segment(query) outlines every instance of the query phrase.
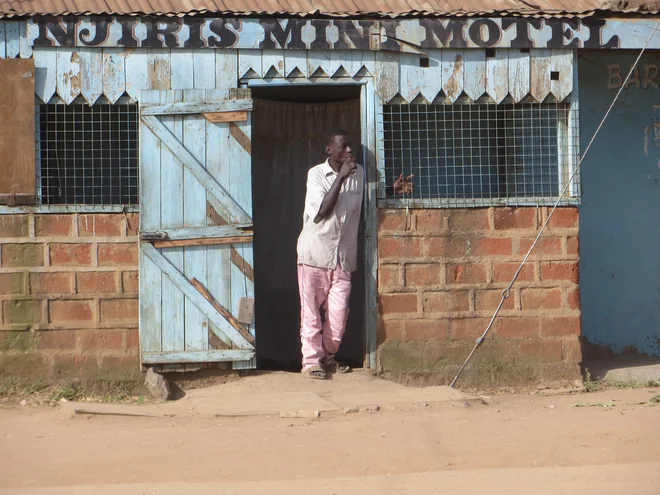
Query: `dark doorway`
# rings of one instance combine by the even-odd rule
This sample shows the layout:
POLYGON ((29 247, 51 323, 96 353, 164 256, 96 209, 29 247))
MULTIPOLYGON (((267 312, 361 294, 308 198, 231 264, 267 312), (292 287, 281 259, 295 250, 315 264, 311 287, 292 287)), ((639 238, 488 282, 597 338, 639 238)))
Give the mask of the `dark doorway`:
MULTIPOLYGON (((297 256, 296 251, 297 239, 301 229, 308 169, 325 160, 325 132, 332 127, 343 127, 350 132, 361 164, 360 127, 360 87, 347 85, 286 86, 265 88, 253 88, 254 108, 252 116, 252 164, 255 287, 255 323, 257 330, 257 356, 259 369, 300 370, 301 356, 299 331, 300 311, 296 267, 297 256)), ((358 271, 353 273, 349 320, 338 358, 355 367, 362 367, 364 358, 364 242, 361 232, 358 249, 358 271)))

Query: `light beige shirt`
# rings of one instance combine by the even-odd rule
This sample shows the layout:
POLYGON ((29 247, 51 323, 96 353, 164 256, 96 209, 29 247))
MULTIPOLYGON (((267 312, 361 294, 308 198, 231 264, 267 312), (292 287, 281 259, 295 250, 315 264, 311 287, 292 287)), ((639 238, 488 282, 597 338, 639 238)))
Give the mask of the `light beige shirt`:
POLYGON ((324 197, 338 176, 327 161, 310 169, 308 173, 305 206, 303 217, 303 227, 297 243, 298 263, 315 267, 335 269, 338 261, 342 269, 353 271, 357 270, 357 244, 364 185, 364 168, 358 164, 356 169, 343 183, 333 212, 326 218, 314 223, 324 197))

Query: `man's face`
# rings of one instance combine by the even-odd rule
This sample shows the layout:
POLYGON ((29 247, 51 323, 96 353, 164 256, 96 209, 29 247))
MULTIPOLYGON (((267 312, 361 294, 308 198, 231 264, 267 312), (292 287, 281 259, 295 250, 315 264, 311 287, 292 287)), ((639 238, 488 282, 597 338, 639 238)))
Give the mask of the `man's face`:
POLYGON ((352 158, 351 139, 347 136, 338 135, 333 137, 332 141, 326 148, 327 153, 332 160, 338 163, 342 164, 352 158))

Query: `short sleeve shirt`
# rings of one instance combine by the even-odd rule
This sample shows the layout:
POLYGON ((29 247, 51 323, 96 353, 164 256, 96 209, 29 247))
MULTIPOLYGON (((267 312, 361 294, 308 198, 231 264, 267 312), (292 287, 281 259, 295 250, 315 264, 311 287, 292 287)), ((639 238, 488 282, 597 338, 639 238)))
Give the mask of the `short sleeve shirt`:
POLYGON ((357 270, 357 245, 364 184, 364 168, 358 164, 356 170, 344 180, 333 212, 326 218, 314 223, 324 197, 338 176, 327 161, 310 169, 307 178, 307 186, 303 219, 303 227, 297 243, 298 263, 316 267, 333 269, 339 266, 346 270, 353 271, 357 270))

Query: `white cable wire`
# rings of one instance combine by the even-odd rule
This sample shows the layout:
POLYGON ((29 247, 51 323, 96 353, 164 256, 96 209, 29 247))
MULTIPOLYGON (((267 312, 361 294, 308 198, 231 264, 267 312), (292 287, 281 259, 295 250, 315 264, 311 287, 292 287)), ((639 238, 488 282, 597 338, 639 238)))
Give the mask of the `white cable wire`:
POLYGON ((537 236, 524 257, 507 288, 502 293, 502 298, 491 319, 484 333, 477 340, 475 346, 451 383, 449 387, 453 387, 478 348, 484 341, 500 311, 505 301, 510 295, 510 291, 534 248, 537 245, 549 222, 578 173, 582 163, 614 106, 642 56, 649 45, 652 38, 660 25, 660 19, 655 26, 645 44, 631 68, 609 107, 594 133, 578 162, 574 170, 539 231, 537 236))

